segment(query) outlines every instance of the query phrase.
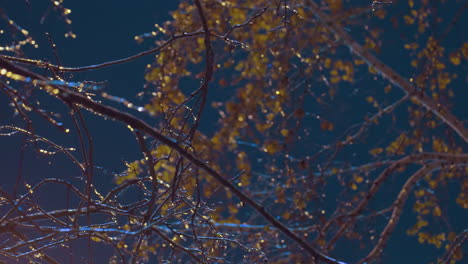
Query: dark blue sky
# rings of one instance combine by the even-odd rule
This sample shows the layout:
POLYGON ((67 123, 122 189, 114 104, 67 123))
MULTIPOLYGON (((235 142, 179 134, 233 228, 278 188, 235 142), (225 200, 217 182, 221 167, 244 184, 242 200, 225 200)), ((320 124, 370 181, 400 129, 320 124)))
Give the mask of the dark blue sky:
MULTIPOLYGON (((176 1, 161 1, 139 0, 132 1, 90 0, 65 1, 65 6, 71 9, 72 28, 77 37, 76 39, 64 39, 63 34, 68 31, 65 24, 57 18, 57 14, 51 12, 42 26, 38 23, 48 7, 48 1, 29 0, 33 6, 29 7, 21 0, 0 0, 0 4, 7 14, 20 25, 29 30, 31 35, 38 41, 40 48, 36 50, 28 49, 28 57, 53 61, 53 54, 44 33, 50 32, 56 44, 59 57, 63 66, 83 66, 125 57, 144 50, 152 46, 151 40, 138 45, 133 37, 154 30, 154 24, 163 22, 170 18, 168 12, 176 8, 176 1)), ((132 161, 141 157, 134 135, 120 124, 86 114, 95 145, 95 166, 114 169, 117 173, 125 168, 124 161, 132 161)), ((109 81, 108 89, 114 95, 136 100, 135 95, 143 88, 145 67, 154 57, 150 55, 132 62, 90 72, 79 73, 74 76, 75 80, 109 81)), ((64 157, 39 157, 29 150, 26 154, 23 177, 26 182, 32 184, 46 177, 55 177, 71 180, 79 175, 79 171, 70 172, 70 164, 64 157)), ((14 186, 17 176, 22 136, 0 137, 0 165, 2 169, 2 189, 9 189, 14 186)), ((385 263, 395 263, 394 261, 401 260, 402 254, 407 255, 407 263, 425 263, 432 255, 426 252, 431 246, 413 250, 415 238, 404 235, 403 223, 390 242, 385 263), (402 246, 408 243, 408 247, 402 246)), ((385 35, 383 51, 379 57, 409 78, 411 69, 406 62, 400 64, 398 55, 384 51, 395 43, 392 39, 402 37, 399 31, 393 35, 385 35)), ((40 135, 55 139, 58 143, 66 146, 76 142, 76 134, 65 135, 38 118, 34 118, 36 131, 40 135)), ((0 94, 0 124, 22 123, 20 116, 13 116, 12 108, 6 106, 8 99, 0 94)), ((112 187, 113 180, 112 176, 99 175, 103 178, 96 179, 96 185, 112 187)), ((51 109, 66 111, 59 101, 44 98, 43 104, 51 104, 51 109)), ((466 109, 458 108, 454 110, 459 117, 468 116, 466 109)), ((51 208, 62 205, 62 201, 50 201, 51 208)), ((412 216, 405 215, 403 220, 413 223, 412 216)), ((461 226, 466 213, 461 212, 460 222, 461 226)), ((455 45, 460 40, 455 36, 453 40, 455 45)), ((444 40, 445 46, 450 45, 449 40, 444 40)), ((64 124, 72 129, 72 122, 64 124)), ((467 91, 461 91, 463 96, 467 95, 467 91)))

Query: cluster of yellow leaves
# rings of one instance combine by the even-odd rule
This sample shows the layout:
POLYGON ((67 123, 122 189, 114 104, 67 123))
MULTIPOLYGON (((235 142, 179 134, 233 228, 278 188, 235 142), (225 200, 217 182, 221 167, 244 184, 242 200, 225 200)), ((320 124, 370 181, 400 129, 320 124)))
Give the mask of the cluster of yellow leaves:
POLYGON ((427 233, 422 232, 418 233, 418 242, 422 244, 424 243, 431 244, 437 247, 439 249, 446 240, 446 236, 445 233, 436 234, 432 235, 428 233, 427 233))
POLYGON ((380 148, 375 148, 370 150, 369 153, 374 156, 376 156, 382 153, 383 152, 383 148, 382 148, 378 147, 380 148))
POLYGON ((178 47, 177 42, 173 45, 176 47, 169 47, 159 54, 155 55, 155 65, 148 65, 149 69, 145 76, 146 82, 152 82, 156 83, 163 88, 168 87, 172 87, 177 85, 177 80, 171 76, 176 76, 179 78, 183 76, 189 76, 190 72, 186 68, 187 62, 187 58, 181 56, 177 50, 178 47))
POLYGON ((453 97, 454 93, 452 89, 448 89, 450 84, 454 82, 454 79, 458 78, 457 74, 450 73, 449 64, 456 66, 460 65, 462 61, 466 56, 463 51, 468 45, 468 43, 464 43, 460 48, 452 52, 448 55, 445 54, 445 48, 441 46, 440 41, 436 39, 432 36, 426 37, 425 32, 429 25, 428 20, 432 10, 429 1, 413 1, 408 1, 410 12, 403 17, 406 24, 416 24, 417 28, 416 39, 427 38, 425 46, 418 43, 412 42, 404 44, 404 48, 411 51, 412 54, 416 54, 416 59, 411 60, 411 66, 419 69, 424 65, 424 70, 419 72, 419 74, 412 79, 418 87, 429 87, 431 92, 430 96, 437 100, 442 95, 441 91, 445 90, 446 96, 453 97), (421 45, 422 48, 417 51, 421 45), (415 3, 418 3, 417 7, 415 3))
POLYGON ((246 14, 242 9, 238 8, 229 8, 229 14, 231 18, 231 21, 230 21, 233 25, 242 23, 247 19, 246 14))
MULTIPOLYGON (((433 245, 438 248, 444 246, 447 251, 456 238, 456 234, 452 232, 448 233, 433 233, 428 230, 431 228, 431 223, 428 219, 432 217, 442 217, 442 211, 439 205, 437 204, 436 199, 432 192, 422 188, 414 191, 414 195, 417 200, 412 209, 417 213, 417 221, 412 227, 407 230, 407 234, 412 236, 417 235, 419 243, 425 244, 424 243, 433 245)), ((457 257, 454 257, 454 261, 461 259, 460 256, 460 252, 456 252, 457 257)), ((436 189, 436 186, 431 186, 431 190, 436 189)), ((430 180, 431 176, 428 176, 426 180, 430 180)), ((466 184, 468 188, 468 180, 466 184)), ((463 194, 463 189, 461 194, 463 194)))
POLYGON ((427 19, 431 12, 431 11, 427 3, 427 1, 420 1, 424 4, 418 10, 414 9, 414 1, 409 1, 409 5, 411 9, 410 14, 406 15, 403 16, 404 20, 406 24, 411 25, 416 23, 418 27, 418 31, 420 34, 424 33, 427 27, 429 27, 429 24, 427 23, 427 19))
POLYGON ((237 154, 237 158, 236 162, 237 164, 237 168, 240 170, 250 171, 251 167, 246 152, 242 151, 237 154))
POLYGON ((465 178, 461 186, 461 190, 460 193, 456 199, 456 201, 462 208, 467 209, 468 209, 468 179, 465 178))
MULTIPOLYGON (((433 217, 434 216, 441 216, 441 210, 439 206, 431 199, 427 199, 426 201, 417 200, 413 206, 413 210, 419 215, 427 215, 432 212, 433 217)), ((424 190, 421 190, 416 192, 417 197, 421 195, 421 193, 424 194, 424 190)))
POLYGON ((294 201, 295 208, 301 211, 305 209, 307 205, 304 193, 299 192, 295 192, 293 201, 294 201))
POLYGON ((244 172, 240 177, 238 185, 240 187, 244 187, 249 185, 250 183, 250 174, 251 168, 250 161, 246 153, 247 152, 242 151, 237 154, 236 165, 237 165, 237 169, 244 172))
POLYGON ((263 147, 263 151, 264 151, 270 154, 274 154, 282 150, 282 147, 281 143, 276 140, 266 140, 264 143, 263 147))
POLYGON ((355 191, 358 189, 358 185, 364 181, 364 177, 360 176, 362 175, 357 174, 353 174, 353 179, 350 181, 349 185, 352 190, 355 191))
MULTIPOLYGON (((424 232, 418 232, 418 242, 422 244, 424 243, 431 244, 439 248, 445 244, 445 249, 448 250, 453 242, 454 242, 456 238, 456 234, 453 232, 451 232, 447 235, 444 233, 433 234, 424 232)), ((451 263, 455 263, 463 258, 463 254, 460 248, 453 254, 451 263)), ((416 225, 421 227, 429 225, 426 221, 420 220, 416 225)), ((408 231, 408 234, 412 235, 416 234, 416 232, 408 231)))
POLYGON ((461 64, 462 60, 466 60, 468 57, 468 44, 466 41, 460 48, 449 55, 449 60, 453 65, 458 66, 461 64))
MULTIPOLYGON (((372 104, 373 107, 378 108, 380 107, 378 101, 372 96, 367 96, 366 99, 367 102, 371 104, 372 104)), ((374 122, 378 123, 376 122, 378 122, 376 118, 374 122)))
POLYGON ((432 147, 433 151, 438 152, 449 152, 449 148, 441 139, 435 138, 432 141, 432 147))
POLYGON ((386 147, 386 151, 388 155, 399 155, 404 154, 404 152, 406 148, 411 142, 410 138, 404 133, 401 133, 394 141, 390 143, 390 145, 386 147))
POLYGON ((337 60, 333 63, 333 67, 331 67, 332 63, 332 61, 330 58, 326 58, 324 62, 324 67, 328 69, 330 69, 330 79, 331 83, 335 84, 341 81, 344 81, 352 83, 354 79, 354 67, 352 62, 347 61, 337 60))
POLYGON ((142 170, 140 167, 140 161, 138 160, 130 163, 126 163, 127 168, 125 172, 122 175, 116 176, 115 180, 116 184, 122 184, 124 181, 134 179, 138 177, 142 170))
MULTIPOLYGON (((157 173, 157 177, 167 182, 170 181, 172 173, 174 172, 174 168, 173 164, 175 159, 173 156, 169 158, 169 154, 173 151, 167 146, 165 145, 161 145, 151 151, 151 156, 158 158, 158 161, 154 165, 154 169, 157 173)), ((120 176, 116 176, 115 180, 116 184, 121 184, 125 181, 137 178, 145 169, 141 165, 146 166, 146 160, 142 159, 130 163, 126 163, 127 168, 120 176)))
POLYGON ((331 122, 326 120, 322 120, 320 123, 320 128, 324 131, 332 131, 334 128, 334 124, 331 122))

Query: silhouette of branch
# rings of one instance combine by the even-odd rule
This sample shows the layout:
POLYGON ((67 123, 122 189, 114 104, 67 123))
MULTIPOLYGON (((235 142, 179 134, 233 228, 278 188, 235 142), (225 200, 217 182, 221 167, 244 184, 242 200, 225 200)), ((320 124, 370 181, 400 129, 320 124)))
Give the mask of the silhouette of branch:
MULTIPOLYGON (((0 131, 5 129, 9 129, 18 132, 25 134, 34 138, 35 138, 35 141, 41 141, 46 143, 53 147, 58 151, 54 152, 42 150, 38 151, 45 154, 51 155, 55 154, 57 152, 61 152, 63 153, 72 160, 75 165, 80 168, 81 171, 85 171, 84 166, 69 152, 74 149, 66 148, 65 148, 55 143, 48 139, 32 133, 31 132, 21 128, 7 125, 3 125, 5 126, 0 126, 0 131)), ((0 137, 1 136, 5 134, 0 133, 0 137)))
POLYGON ((188 136, 190 141, 192 139, 196 132, 198 128, 200 119, 202 114, 205 107, 206 101, 208 94, 208 85, 211 80, 213 75, 214 53, 210 37, 210 31, 203 9, 199 0, 195 0, 195 4, 197 8, 198 14, 202 22, 202 26, 205 34, 204 35, 205 57, 206 61, 205 66, 205 70, 202 82, 198 91, 201 91, 201 99, 198 109, 198 111, 194 119, 194 123, 191 128, 188 136))
POLYGON ((132 61, 136 59, 159 51, 163 49, 169 45, 174 41, 181 38, 196 36, 206 34, 201 30, 193 32, 177 34, 172 36, 162 44, 152 49, 147 50, 128 57, 112 61, 108 61, 106 62, 93 65, 78 67, 65 67, 48 63, 43 61, 30 59, 20 58, 12 56, 2 55, 3 58, 11 61, 23 63, 32 65, 43 68, 48 68, 53 69, 58 71, 69 72, 73 72, 93 70, 103 68, 110 66, 124 63, 132 61))

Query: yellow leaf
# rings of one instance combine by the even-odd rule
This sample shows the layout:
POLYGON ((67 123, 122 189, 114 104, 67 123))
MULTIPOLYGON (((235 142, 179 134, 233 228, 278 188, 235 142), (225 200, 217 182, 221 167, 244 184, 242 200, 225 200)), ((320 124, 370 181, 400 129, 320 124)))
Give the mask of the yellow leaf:
POLYGON ((418 242, 420 243, 424 243, 427 239, 428 241, 429 235, 425 233, 419 233, 418 236, 418 242))
POLYGON ((229 205, 228 208, 228 209, 231 214, 235 214, 239 211, 238 210, 237 206, 233 205, 229 205))
POLYGON ((266 140, 263 146, 263 150, 268 153, 273 154, 279 152, 281 150, 281 146, 278 141, 274 140, 266 140))
POLYGON ((390 84, 388 85, 384 88, 385 93, 389 93, 391 90, 392 86, 390 84))
POLYGON ((371 150, 370 149, 369 153, 374 156, 375 156, 383 152, 383 148, 376 148, 371 150))
POLYGON ((452 242, 453 241, 455 240, 457 235, 456 234, 455 232, 450 232, 448 236, 448 240, 452 242))
POLYGON ((236 162, 237 166, 238 169, 241 170, 249 171, 250 169, 250 163, 249 165, 247 155, 246 153, 242 151, 243 152, 238 153, 236 162))
POLYGON ((450 58, 451 63, 457 66, 461 64, 461 62, 460 55, 458 54, 454 54, 456 55, 451 55, 450 58))
POLYGON ((433 210, 433 215, 436 216, 441 216, 442 212, 441 214, 441 210, 439 206, 436 206, 433 210))
POLYGON ((355 176, 355 179, 353 179, 357 182, 355 183, 359 183, 363 182, 364 178, 361 176, 355 176))
POLYGON ((468 194, 461 192, 457 198, 456 197, 456 201, 462 208, 467 209, 468 209, 468 194))
POLYGON ((417 227, 417 229, 419 229, 423 227, 428 226, 428 222, 424 220, 419 220, 416 225, 417 227))
POLYGON ((424 196, 425 192, 425 190, 418 190, 414 192, 416 193, 415 194, 416 198, 420 198, 420 197, 424 196))
POLYGON ((240 180, 240 184, 241 182, 242 186, 248 186, 250 183, 250 176, 248 174, 245 174, 241 175, 240 180))
POLYGON ((324 130, 332 131, 334 128, 334 124, 328 121, 324 120, 325 121, 322 121, 320 125, 322 130, 326 131, 324 130))
POLYGON ((405 15, 404 17, 405 23, 409 24, 413 24, 415 21, 415 19, 408 15, 405 15))

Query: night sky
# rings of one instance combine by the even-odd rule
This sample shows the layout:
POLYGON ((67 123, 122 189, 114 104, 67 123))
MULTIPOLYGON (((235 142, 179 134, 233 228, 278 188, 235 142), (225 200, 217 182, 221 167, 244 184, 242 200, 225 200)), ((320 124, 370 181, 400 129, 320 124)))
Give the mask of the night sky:
MULTIPOLYGON (((71 9, 72 30, 77 35, 76 39, 64 38, 63 34, 69 31, 67 27, 54 12, 50 12, 42 25, 38 23, 48 8, 49 1, 30 0, 32 6, 28 7, 23 0, 0 0, 0 7, 18 24, 24 26, 38 42, 39 49, 26 48, 28 57, 56 62, 45 32, 49 32, 57 46, 57 53, 63 66, 83 66, 125 57, 152 47, 151 40, 138 44, 133 37, 154 30, 154 24, 163 22, 171 18, 168 12, 177 8, 177 1, 160 1, 142 0, 128 1, 94 0, 65 0, 65 6, 71 9)), ((115 172, 120 172, 125 169, 125 162, 141 158, 141 154, 133 134, 121 124, 106 120, 89 114, 85 114, 93 136, 95 164, 100 167, 111 169, 115 172)), ((153 61, 154 56, 150 55, 131 62, 99 70, 75 74, 73 80, 109 81, 108 89, 114 95, 127 98, 138 102, 136 95, 143 88, 145 66, 153 61)), ((56 177, 72 181, 81 175, 78 169, 72 168, 66 158, 59 156, 47 157, 39 156, 29 148, 25 153, 22 181, 33 184, 47 177, 56 177)), ((404 215, 388 246, 384 263, 395 263, 405 254, 406 263, 426 263, 434 258, 434 252, 428 252, 434 247, 417 244, 416 238, 405 236, 405 228, 413 224, 414 218, 410 215, 404 215)), ((13 190, 17 179, 23 136, 16 135, 11 137, 0 137, 0 164, 3 190, 13 190)), ((34 117, 36 133, 53 139, 58 143, 67 146, 74 144, 76 137, 75 133, 65 134, 54 128, 38 117, 34 117)), ((383 52, 378 56, 384 61, 395 68, 405 76, 411 75, 411 70, 406 63, 400 63, 398 55, 385 52, 385 48, 392 46, 392 38, 401 38, 402 35, 386 35, 388 39, 383 40, 383 52)), ((0 124, 22 124, 21 117, 13 115, 13 108, 8 106, 8 98, 0 93, 0 124)), ((45 108, 66 114, 66 108, 57 100, 38 95, 44 104, 51 104, 45 108)), ((113 187, 113 176, 103 174, 94 180, 96 185, 104 189, 113 187)), ((455 223, 466 229, 467 213, 461 210, 456 211, 459 219, 450 219, 455 223)), ((459 107, 453 110, 460 119, 467 120, 468 114, 467 108, 459 107)), ((210 111, 205 118, 209 121, 201 124, 201 129, 210 134, 210 111)), ((64 200, 50 200, 50 208, 65 206, 64 200)), ((452 40, 456 46, 467 36, 461 36, 446 41, 445 46, 449 45, 452 40)), ((349 249, 341 248, 341 253, 331 255, 340 256, 353 253, 349 249)), ((103 254, 96 258, 97 263, 104 263, 108 256, 103 254)), ((460 98, 468 98, 468 91, 459 92, 460 98)), ((50 192, 65 192, 60 188, 50 187, 50 192)), ((74 254, 87 254, 86 250, 75 249, 74 254)), ((64 125, 73 130, 73 124, 69 122, 64 125)), ((25 188, 19 187, 18 192, 22 192, 25 188)), ((354 259, 346 257, 342 260, 354 259)), ((461 22, 467 22, 465 17, 461 22)))

